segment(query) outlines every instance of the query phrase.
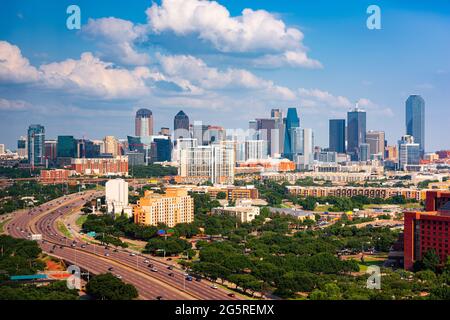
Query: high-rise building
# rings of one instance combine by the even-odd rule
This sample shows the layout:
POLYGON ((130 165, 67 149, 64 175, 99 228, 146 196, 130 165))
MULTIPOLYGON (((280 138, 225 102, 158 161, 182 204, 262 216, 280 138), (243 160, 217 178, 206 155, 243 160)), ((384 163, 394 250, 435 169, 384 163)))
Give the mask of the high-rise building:
POLYGON ((404 268, 408 270, 412 270, 415 262, 421 260, 427 251, 434 251, 439 258, 441 263, 445 263, 450 255, 450 246, 449 242, 450 236, 450 192, 432 191, 427 191, 426 198, 426 212, 405 212, 404 217, 404 268))
POLYGON ((366 161, 370 160, 370 145, 367 143, 361 143, 359 149, 359 160, 362 161, 366 161))
POLYGON ((55 140, 45 140, 44 147, 44 156, 47 162, 51 164, 54 163, 57 158, 57 141, 55 140))
POLYGON ((135 123, 135 136, 137 136, 144 137, 153 135, 153 118, 152 111, 147 109, 140 109, 136 112, 135 123))
POLYGON ((28 139, 27 137, 28 145, 28 159, 29 163, 33 166, 38 165, 36 166, 45 165, 44 149, 45 143, 45 129, 42 125, 37 124, 33 125, 30 125, 28 129, 28 139))
POLYGON ((267 150, 266 141, 264 140, 246 140, 243 145, 244 145, 244 159, 245 161, 250 160, 257 160, 266 159, 267 157, 267 150))
POLYGON ((271 112, 271 118, 274 119, 274 126, 275 128, 271 136, 272 143, 271 148, 271 155, 273 156, 278 155, 282 155, 283 154, 284 144, 284 131, 283 114, 281 110, 279 109, 272 109, 271 112))
POLYGON ((75 158, 77 155, 77 146, 76 141, 73 136, 58 136, 57 139, 57 157, 60 158, 75 158))
POLYGON ((119 149, 119 143, 117 139, 113 136, 107 136, 104 138, 105 152, 107 154, 111 154, 113 157, 117 157, 119 154, 120 156, 119 149))
POLYGON ((170 139, 167 137, 166 139, 162 138, 156 138, 152 141, 155 143, 156 149, 156 161, 161 162, 167 161, 171 161, 172 148, 172 144, 170 139))
POLYGON ((164 224, 169 227, 173 227, 180 223, 192 223, 194 220, 194 205, 193 198, 188 195, 188 190, 183 188, 178 188, 170 187, 166 189, 165 194, 154 193, 149 190, 145 191, 144 197, 140 198, 137 204, 134 208, 134 222, 137 224, 157 226, 159 224, 164 224))
POLYGON ((345 143, 345 139, 346 135, 345 130, 345 119, 331 119, 329 122, 329 151, 333 151, 339 153, 344 153, 346 152, 345 143))
MULTIPOLYGON (((296 132, 300 131, 300 136, 301 152, 294 155, 294 160, 296 160, 297 166, 300 170, 308 169, 312 166, 314 159, 314 131, 310 128, 306 128, 302 129, 298 128, 294 128, 291 132, 296 132)), ((294 141, 297 139, 293 140, 294 141)))
POLYGON ((275 128, 275 119, 256 119, 256 127, 257 131, 256 132, 257 134, 255 139, 258 140, 265 140, 267 143, 267 151, 271 156, 275 155, 272 152, 272 146, 273 144, 272 135, 275 128))
POLYGON ((419 144, 420 153, 422 157, 425 151, 425 102, 423 98, 419 95, 410 95, 406 101, 405 124, 406 122, 406 134, 414 137, 414 141, 419 144))
POLYGON ((361 144, 366 142, 366 112, 360 109, 356 106, 355 108, 347 113, 347 125, 348 123, 347 132, 347 153, 350 154, 352 162, 359 160, 359 148, 361 144))
POLYGON ((385 143, 385 135, 384 131, 375 131, 369 130, 366 134, 366 142, 369 146, 369 150, 370 158, 377 159, 384 159, 385 143))
POLYGON ((385 149, 385 159, 388 160, 397 162, 398 158, 398 150, 397 146, 393 145, 395 146, 387 146, 385 149))
MULTIPOLYGON (((128 205, 128 184, 125 180, 118 178, 120 179, 116 179, 108 180, 105 185, 105 196, 107 208, 107 212, 110 214, 116 214, 127 213, 128 205)), ((129 213, 131 217, 131 212, 129 212, 129 213)))
POLYGON ((160 133, 158 134, 166 136, 170 136, 170 129, 167 127, 161 127, 160 133))
POLYGON ((174 118, 174 139, 185 138, 190 138, 189 125, 189 118, 181 109, 176 115, 174 118))
POLYGON ((27 137, 23 137, 23 135, 17 142, 17 152, 19 157, 22 158, 28 158, 27 139, 27 137))
POLYGON ((208 143, 209 144, 213 143, 217 143, 226 139, 226 131, 223 127, 219 126, 213 126, 209 125, 207 130, 205 134, 205 138, 208 143))
POLYGON ((404 135, 398 142, 398 162, 400 170, 408 170, 408 166, 415 166, 420 164, 420 145, 414 141, 414 137, 408 135, 404 135))
POLYGON ((192 137, 197 140, 197 144, 200 146, 204 146, 208 145, 207 133, 209 125, 205 125, 200 121, 194 121, 194 123, 192 126, 192 137))
POLYGON ((0 144, 0 155, 2 155, 6 153, 6 149, 4 144, 0 144))
POLYGON ((234 184, 235 149, 231 144, 227 144, 226 141, 219 144, 214 144, 210 146, 201 146, 192 148, 182 149, 180 153, 180 160, 179 175, 185 178, 189 178, 193 180, 199 180, 210 181, 215 184, 234 184))
POLYGON ((300 127, 300 123, 296 108, 288 108, 287 116, 284 120, 284 142, 283 153, 285 157, 291 160, 293 160, 294 152, 293 154, 292 147, 292 129, 300 127))
POLYGON ((93 141, 85 139, 79 139, 75 142, 77 143, 76 157, 81 158, 96 158, 100 157, 100 145, 94 143, 93 141))

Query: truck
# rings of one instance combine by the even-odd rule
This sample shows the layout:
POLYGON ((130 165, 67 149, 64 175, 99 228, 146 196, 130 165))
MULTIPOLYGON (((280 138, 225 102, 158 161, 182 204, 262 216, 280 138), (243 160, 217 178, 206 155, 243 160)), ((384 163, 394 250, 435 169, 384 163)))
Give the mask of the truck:
POLYGON ((32 234, 31 236, 31 240, 35 241, 39 241, 42 240, 42 234, 32 234))

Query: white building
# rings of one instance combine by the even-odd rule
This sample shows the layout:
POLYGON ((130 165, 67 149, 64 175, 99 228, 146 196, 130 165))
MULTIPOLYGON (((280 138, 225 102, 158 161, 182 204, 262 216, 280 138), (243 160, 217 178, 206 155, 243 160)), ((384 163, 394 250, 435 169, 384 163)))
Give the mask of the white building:
POLYGON ((0 144, 0 155, 4 154, 5 152, 6 154, 5 145, 4 144, 0 144))
POLYGON ((313 165, 314 159, 314 134, 312 128, 303 128, 305 129, 295 128, 300 130, 300 134, 295 134, 292 143, 292 150, 295 150, 300 153, 296 158, 296 161, 298 169, 309 169, 313 165))
POLYGON ((267 159, 268 156, 267 151, 267 142, 264 140, 248 140, 244 142, 244 147, 245 161, 250 160, 258 160, 267 159))
POLYGON ((231 207, 225 206, 226 207, 213 208, 212 211, 213 214, 226 214, 235 215, 241 223, 248 223, 255 219, 260 213, 260 208, 255 206, 251 206, 251 200, 240 199, 236 201, 236 206, 231 207))
POLYGON ((122 212, 131 218, 132 213, 132 209, 128 203, 128 184, 125 180, 121 179, 114 179, 106 182, 106 196, 107 212, 110 214, 121 214, 122 212))
POLYGON ((414 142, 414 137, 409 135, 404 135, 398 142, 398 159, 399 169, 407 171, 409 166, 418 166, 420 163, 420 145, 414 142))
POLYGON ((182 177, 186 177, 202 179, 211 181, 214 184, 234 184, 235 154, 235 148, 233 144, 225 142, 218 144, 214 144, 210 146, 202 146, 184 149, 181 150, 180 155, 180 160, 179 175, 182 177))

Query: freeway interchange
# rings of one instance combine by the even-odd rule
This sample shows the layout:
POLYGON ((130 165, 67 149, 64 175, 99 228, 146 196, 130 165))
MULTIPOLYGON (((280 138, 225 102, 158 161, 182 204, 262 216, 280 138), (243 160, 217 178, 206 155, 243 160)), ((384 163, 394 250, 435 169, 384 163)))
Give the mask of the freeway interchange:
POLYGON ((62 217, 72 214, 81 208, 87 200, 93 199, 101 195, 98 191, 86 191, 81 193, 77 193, 53 200, 31 210, 18 212, 4 226, 5 232, 13 237, 29 239, 33 234, 41 234, 43 239, 38 242, 44 252, 50 255, 63 260, 70 264, 76 265, 92 274, 97 274, 110 272, 122 280, 135 286, 139 293, 139 298, 147 300, 155 299, 176 300, 234 300, 239 298, 223 288, 219 288, 206 280, 198 281, 190 277, 182 270, 156 259, 149 255, 137 254, 127 250, 105 246, 93 242, 89 243, 77 236, 72 234, 72 238, 68 238, 57 228, 57 222, 61 223, 62 217))

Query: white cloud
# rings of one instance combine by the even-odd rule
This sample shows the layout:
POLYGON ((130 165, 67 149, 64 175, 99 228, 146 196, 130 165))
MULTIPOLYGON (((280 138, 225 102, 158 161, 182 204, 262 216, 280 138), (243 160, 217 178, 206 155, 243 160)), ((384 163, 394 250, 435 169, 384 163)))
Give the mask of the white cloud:
POLYGON ((343 96, 336 96, 326 91, 318 89, 310 89, 300 88, 298 91, 300 96, 302 100, 306 101, 306 106, 312 107, 321 106, 325 106, 337 108, 349 108, 353 105, 348 98, 343 96))
POLYGON ((235 89, 260 90, 279 99, 287 100, 291 100, 295 99, 295 94, 288 88, 275 85, 272 81, 265 80, 246 70, 240 69, 229 68, 223 71, 216 68, 210 67, 201 59, 186 55, 167 56, 163 55, 157 55, 162 68, 162 72, 166 74, 170 77, 179 81, 183 79, 188 81, 196 86, 209 90, 226 89, 235 89))
POLYGON ((1 98, 0 99, 0 110, 5 111, 20 111, 29 109, 32 105, 27 102, 22 100, 9 100, 1 98))
POLYGON ((64 89, 71 93, 79 93, 107 99, 126 98, 140 96, 147 94, 149 89, 146 84, 146 80, 151 80, 158 75, 153 73, 146 67, 137 67, 131 70, 119 68, 116 68, 113 64, 101 61, 100 59, 93 56, 92 53, 84 52, 79 60, 68 59, 63 61, 43 65, 39 68, 43 75, 44 86, 55 89, 64 89))
POLYGON ((306 52, 302 51, 287 51, 280 54, 267 54, 260 58, 255 59, 254 65, 260 67, 280 67, 284 65, 288 65, 292 67, 296 67, 315 68, 324 68, 320 61, 308 58, 306 52))
MULTIPOLYGON (((278 19, 265 10, 244 9, 241 16, 232 17, 227 8, 214 1, 196 0, 163 0, 161 6, 155 3, 146 11, 148 18, 148 24, 153 32, 158 33, 170 31, 179 36, 194 34, 200 39, 211 44, 218 50, 222 52, 245 52, 273 54, 278 53, 281 58, 277 63, 285 62, 292 66, 313 67, 321 67, 320 62, 309 59, 302 43, 304 36, 300 30, 295 28, 288 28, 282 20, 278 19)), ((258 61, 259 64, 268 63, 273 64, 275 57, 268 56, 258 61)))
POLYGON ((82 33, 88 37, 96 40, 106 57, 113 59, 115 61, 128 65, 144 65, 150 63, 150 58, 148 54, 138 52, 135 45, 136 42, 141 42, 146 40, 146 25, 135 25, 129 21, 112 17, 109 18, 89 19, 88 23, 82 28, 82 33))
POLYGON ((4 41, 0 41, 0 82, 19 83, 28 83, 36 81, 39 77, 39 73, 34 67, 30 65, 29 60, 23 57, 20 50, 17 46, 13 45, 8 42, 4 41))

